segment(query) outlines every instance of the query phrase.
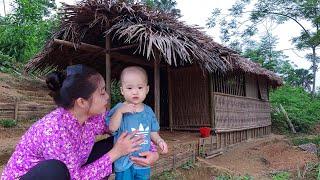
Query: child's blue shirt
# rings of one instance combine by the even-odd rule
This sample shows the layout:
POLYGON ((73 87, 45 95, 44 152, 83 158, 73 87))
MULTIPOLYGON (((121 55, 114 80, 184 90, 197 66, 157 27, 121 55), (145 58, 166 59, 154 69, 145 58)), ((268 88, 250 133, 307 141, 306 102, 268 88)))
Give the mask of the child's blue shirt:
MULTIPOLYGON (((123 132, 132 132, 138 130, 138 134, 143 134, 145 137, 144 141, 141 145, 141 149, 138 151, 126 156, 123 156, 114 162, 114 167, 116 172, 124 171, 133 165, 133 162, 130 160, 130 156, 137 156, 138 158, 140 152, 148 151, 150 150, 151 136, 150 137, 151 132, 158 132, 160 128, 156 117, 152 109, 148 106, 144 104, 144 107, 143 111, 135 113, 124 113, 122 119, 119 129, 113 133, 114 137, 114 144, 123 132)), ((109 111, 106 117, 106 123, 109 127, 111 117, 115 112, 123 103, 119 103, 109 111)), ((142 167, 134 164, 134 169, 140 169, 151 168, 149 167, 142 167)))

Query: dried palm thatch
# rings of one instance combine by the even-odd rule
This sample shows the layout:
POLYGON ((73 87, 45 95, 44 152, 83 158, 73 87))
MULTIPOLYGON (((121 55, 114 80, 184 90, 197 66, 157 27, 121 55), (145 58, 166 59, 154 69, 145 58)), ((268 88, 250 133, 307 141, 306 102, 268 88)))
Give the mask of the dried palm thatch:
POLYGON ((281 79, 272 73, 265 70, 251 62, 239 56, 235 52, 216 43, 196 26, 188 26, 177 20, 174 16, 158 11, 151 10, 146 6, 139 4, 133 4, 129 5, 122 2, 111 0, 86 0, 75 5, 70 5, 64 4, 61 13, 61 24, 59 29, 47 43, 42 52, 41 52, 26 65, 26 72, 33 71, 45 72, 55 68, 59 70, 63 69, 72 62, 73 64, 80 63, 89 64, 98 68, 103 67, 103 60, 105 53, 110 51, 109 49, 105 50, 106 39, 106 35, 110 35, 111 39, 111 47, 114 48, 128 46, 127 50, 120 52, 132 56, 139 56, 149 60, 159 56, 162 62, 166 62, 170 65, 179 66, 187 64, 197 63, 202 69, 212 73, 217 70, 225 72, 237 69, 247 72, 267 77, 273 84, 277 85, 281 84, 281 79), (81 43, 85 43, 101 47, 101 50, 95 50, 90 52, 79 49, 81 43), (73 48, 68 48, 55 43, 53 39, 60 39, 72 43, 73 48))

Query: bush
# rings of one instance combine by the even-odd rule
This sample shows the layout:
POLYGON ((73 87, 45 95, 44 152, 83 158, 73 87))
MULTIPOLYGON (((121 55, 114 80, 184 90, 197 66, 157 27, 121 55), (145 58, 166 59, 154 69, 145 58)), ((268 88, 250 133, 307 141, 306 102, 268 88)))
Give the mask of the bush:
POLYGON ((283 106, 287 113, 289 118, 294 126, 297 132, 303 132, 305 133, 310 131, 314 125, 320 121, 320 113, 319 109, 320 105, 320 99, 316 98, 312 99, 311 95, 301 88, 292 87, 288 86, 284 86, 270 93, 270 100, 273 111, 272 114, 272 119, 273 127, 283 132, 288 130, 288 126, 286 122, 285 118, 282 113, 278 113, 277 111, 274 111, 274 109, 279 108, 280 104, 283 106))
POLYGON ((120 82, 116 80, 113 80, 111 83, 111 107, 114 107, 117 103, 125 101, 124 100, 124 99, 121 93, 120 88, 120 82))
POLYGON ((9 128, 13 127, 17 125, 17 122, 15 120, 11 119, 4 119, 0 120, 0 125, 5 128, 9 128))
POLYGON ((14 58, 13 58, 9 56, 4 54, 0 51, 0 72, 7 73, 18 73, 19 65, 14 58))

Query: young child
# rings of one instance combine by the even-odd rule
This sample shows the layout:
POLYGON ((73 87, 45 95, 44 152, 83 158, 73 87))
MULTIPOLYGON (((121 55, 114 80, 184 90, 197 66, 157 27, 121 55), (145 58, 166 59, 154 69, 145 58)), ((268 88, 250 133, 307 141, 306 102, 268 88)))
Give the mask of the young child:
MULTIPOLYGON (((125 101, 123 103, 119 103, 113 108, 109 112, 106 118, 106 122, 109 127, 109 130, 114 133, 114 141, 116 142, 121 133, 126 131, 131 132, 138 130, 138 134, 144 134, 145 141, 140 145, 141 149, 137 152, 132 153, 132 156, 139 156, 139 152, 149 151, 151 140, 161 148, 161 153, 167 153, 168 149, 167 145, 163 139, 159 136, 158 132, 160 128, 158 122, 152 109, 143 103, 149 91, 148 80, 146 72, 143 68, 136 66, 131 66, 126 68, 122 71, 120 79, 121 85, 120 87, 121 93, 124 97, 125 101)), ((115 161, 114 165, 116 176, 116 180, 145 179, 150 179, 150 167, 143 167, 133 164, 129 156, 124 156, 115 161)))

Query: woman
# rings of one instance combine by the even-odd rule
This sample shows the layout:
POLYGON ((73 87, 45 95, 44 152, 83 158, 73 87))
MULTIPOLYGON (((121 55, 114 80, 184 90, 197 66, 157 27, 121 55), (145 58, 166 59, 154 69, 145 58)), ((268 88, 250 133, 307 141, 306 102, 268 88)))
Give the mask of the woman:
MULTIPOLYGON (((112 172, 112 163, 121 156, 131 153, 139 149, 139 144, 143 143, 143 137, 133 134, 123 133, 116 144, 112 147, 112 138, 95 143, 95 136, 107 132, 108 127, 105 126, 104 119, 105 112, 109 96, 105 90, 105 84, 102 76, 97 72, 91 68, 81 65, 75 65, 67 68, 66 75, 58 72, 51 73, 47 78, 46 82, 50 90, 53 91, 52 95, 58 108, 45 116, 34 124, 22 137, 15 150, 8 162, 3 172, 1 179, 74 179, 101 179, 109 176, 112 172)), ((151 151, 141 154, 144 158, 133 158, 132 160, 137 164, 144 166, 150 165, 158 159, 158 155, 155 146, 152 146, 151 151)))

